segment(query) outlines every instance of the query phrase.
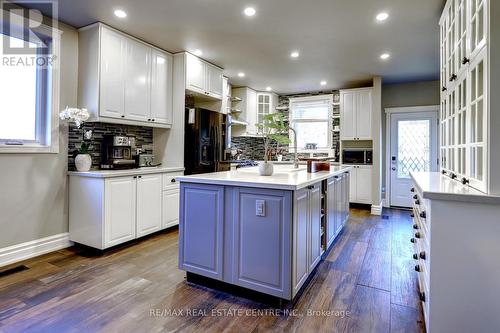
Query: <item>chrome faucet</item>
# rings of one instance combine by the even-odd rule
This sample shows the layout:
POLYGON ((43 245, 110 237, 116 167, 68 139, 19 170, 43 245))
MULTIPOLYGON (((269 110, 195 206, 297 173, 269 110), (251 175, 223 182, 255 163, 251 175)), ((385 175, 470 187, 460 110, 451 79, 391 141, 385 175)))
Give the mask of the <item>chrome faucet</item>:
POLYGON ((295 129, 291 127, 289 127, 289 131, 290 130, 293 132, 294 136, 294 163, 293 165, 295 169, 298 169, 299 165, 299 163, 297 151, 297 134, 295 129))

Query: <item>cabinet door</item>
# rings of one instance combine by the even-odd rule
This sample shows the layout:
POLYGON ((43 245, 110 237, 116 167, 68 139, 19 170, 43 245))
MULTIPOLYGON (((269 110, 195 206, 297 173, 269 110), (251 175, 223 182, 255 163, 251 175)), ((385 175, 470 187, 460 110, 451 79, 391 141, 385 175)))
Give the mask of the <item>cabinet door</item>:
POLYGON ((336 187, 336 179, 332 177, 328 180, 327 185, 327 231, 326 229, 327 235, 327 248, 329 248, 333 241, 336 235, 336 220, 338 216, 337 213, 337 208, 336 201, 340 199, 336 197, 335 189, 336 187))
POLYGON ((101 47, 100 96, 100 106, 99 115, 104 117, 121 118, 125 115, 124 105, 125 83, 124 66, 126 49, 125 48, 125 38, 121 35, 105 28, 102 28, 101 47))
POLYGON ((224 204, 224 186, 195 184, 181 184, 180 218, 179 219, 179 268, 183 270, 219 280, 222 280, 223 250, 224 204))
POLYGON ((308 277, 308 237, 309 212, 308 189, 302 189, 293 193, 295 194, 294 202, 294 211, 293 236, 293 253, 292 276, 293 296, 297 293, 308 277))
POLYGON ((162 212, 162 229, 168 228, 179 224, 179 209, 180 193, 179 189, 174 187, 172 190, 163 191, 162 212))
POLYGON ((319 183, 314 185, 312 189, 310 189, 309 196, 310 225, 310 231, 309 233, 310 237, 309 246, 310 244, 309 253, 309 273, 313 270, 319 262, 321 258, 321 183, 319 183))
POLYGON ((186 58, 186 89, 203 94, 206 94, 206 66, 205 62, 193 55, 187 53, 186 58))
POLYGON ((155 123, 168 124, 172 124, 172 77, 173 61, 171 56, 163 52, 154 49, 152 50, 151 93, 151 118, 155 123))
POLYGON ((137 181, 137 237, 139 237, 161 230, 162 208, 162 191, 161 174, 153 174, 149 175, 138 176, 137 181))
POLYGON ((335 203, 336 207, 336 216, 335 231, 335 235, 339 234, 343 226, 343 207, 344 205, 342 195, 343 186, 342 177, 340 177, 336 180, 335 185, 335 196, 337 199, 335 203))
POLYGON ((356 202, 360 203, 371 204, 372 202, 371 197, 372 197, 371 193, 372 185, 371 187, 372 177, 372 166, 361 165, 356 168, 356 202))
POLYGON ((469 32, 470 58, 472 59, 476 57, 476 56, 486 44, 489 23, 488 22, 488 12, 492 10, 488 8, 489 2, 488 0, 477 0, 468 2, 470 3, 468 14, 469 32))
POLYGON ((215 66, 210 64, 206 64, 206 69, 207 85, 206 83, 207 91, 210 96, 218 99, 222 99, 223 89, 223 79, 222 70, 215 66))
POLYGON ((131 177, 119 177, 106 179, 105 184, 105 196, 104 200, 105 218, 104 222, 105 226, 105 242, 104 247, 107 248, 136 238, 136 180, 131 177))
POLYGON ((151 49, 145 45, 130 39, 126 39, 127 50, 125 74, 125 118, 129 120, 140 121, 147 122, 150 117, 150 90, 151 84, 150 80, 151 58, 151 49))
POLYGON ((248 288, 286 299, 290 299, 290 241, 291 205, 291 193, 287 191, 258 189, 242 188, 234 188, 233 201, 233 249, 228 249, 224 252, 233 257, 232 283, 248 288), (260 213, 258 207, 263 207, 260 213))
POLYGON ((354 140, 356 136, 356 117, 355 113, 357 100, 357 96, 355 92, 347 92, 341 91, 341 103, 340 107, 341 119, 341 140, 354 140))
POLYGON ((357 196, 357 171, 356 166, 352 166, 352 168, 350 172, 349 191, 349 195, 348 197, 350 202, 356 202, 357 196))
POLYGON ((342 225, 344 226, 348 219, 349 215, 349 206, 350 186, 351 172, 346 172, 343 177, 342 192, 343 209, 342 212, 343 212, 342 225))
POLYGON ((227 77, 223 77, 223 92, 222 96, 221 107, 219 112, 223 114, 227 114, 229 113, 229 109, 231 106, 230 96, 231 92, 231 88, 229 83, 227 77))
POLYGON ((247 134, 252 135, 257 135, 257 95, 256 91, 251 89, 247 89, 247 93, 246 94, 247 100, 245 114, 245 120, 249 123, 246 127, 247 134))
POLYGON ((356 137, 360 140, 372 140, 372 94, 371 90, 363 90, 357 92, 356 101, 356 137))

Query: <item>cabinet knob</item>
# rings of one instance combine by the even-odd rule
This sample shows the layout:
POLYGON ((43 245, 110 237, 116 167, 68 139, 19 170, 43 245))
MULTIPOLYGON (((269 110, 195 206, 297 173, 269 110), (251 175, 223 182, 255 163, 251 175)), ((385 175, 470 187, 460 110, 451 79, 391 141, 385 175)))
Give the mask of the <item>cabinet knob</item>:
POLYGON ((420 301, 425 302, 426 298, 425 299, 425 294, 424 292, 420 292, 419 295, 419 297, 420 301))
POLYGON ((418 260, 418 256, 415 252, 415 254, 413 254, 413 259, 418 260))
POLYGON ((411 238, 410 242, 411 240, 411 243, 415 243, 416 242, 415 238, 411 238))
POLYGON ((151 121, 151 119, 147 119, 147 121, 151 121))
POLYGON ((444 175, 446 175, 447 172, 444 170, 443 170, 440 172, 444 175))
POLYGON ((456 179, 457 177, 458 176, 454 173, 451 173, 450 176, 451 179, 456 179))
POLYGON ((420 272, 421 270, 419 265, 415 265, 414 269, 416 270, 414 271, 420 272))
POLYGON ((417 224, 413 224, 413 229, 419 229, 417 224))
POLYGON ((174 177, 172 180, 171 178, 171 183, 175 183, 176 181, 176 180, 174 177))
POLYGON ((419 257, 424 260, 426 259, 426 256, 425 251, 421 251, 423 252, 420 252, 419 257))
POLYGON ((152 119, 150 120, 154 122, 155 120, 156 119, 152 119))
POLYGON ((412 187, 410 190, 410 192, 413 192, 411 193, 415 192, 415 188, 412 187))
POLYGON ((142 176, 138 176, 138 178, 142 178, 142 176))
POLYGON ((465 185, 469 183, 469 180, 464 177, 461 179, 462 184, 465 185))
POLYGON ((414 238, 420 239, 421 238, 421 234, 418 232, 416 232, 414 236, 416 237, 414 238))
POLYGON ((468 63, 470 63, 470 59, 466 57, 465 56, 462 60, 462 64, 464 65, 468 63))
POLYGON ((411 212, 410 217, 414 218, 415 216, 413 212, 412 214, 411 212))
POLYGON ((417 198, 415 201, 416 206, 417 205, 421 204, 420 203, 420 202, 417 198))
POLYGON ((441 90, 443 92, 444 92, 448 89, 447 88, 443 86, 441 90))
POLYGON ((133 176, 134 179, 138 178, 136 177, 138 176, 133 176))
POLYGON ((314 189, 314 186, 313 185, 309 185, 308 187, 307 185, 307 189, 314 189))
POLYGON ((415 200, 419 198, 418 197, 416 194, 413 196, 413 200, 414 198, 415 200))
POLYGON ((452 82, 457 79, 457 75, 456 74, 452 74, 449 80, 451 82, 452 82))
POLYGON ((124 118, 125 116, 126 115, 121 115, 121 118, 124 118))
POLYGON ((426 212, 424 211, 420 213, 420 217, 422 218, 426 218, 426 212))

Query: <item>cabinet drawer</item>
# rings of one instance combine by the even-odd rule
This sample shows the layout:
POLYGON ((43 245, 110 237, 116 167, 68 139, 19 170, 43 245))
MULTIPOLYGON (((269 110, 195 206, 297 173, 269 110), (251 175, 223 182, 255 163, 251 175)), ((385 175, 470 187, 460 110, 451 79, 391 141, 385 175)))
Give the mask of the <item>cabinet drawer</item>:
POLYGON ((177 181, 176 183, 175 178, 175 177, 184 175, 183 174, 183 172, 173 172, 169 173, 163 173, 162 178, 162 187, 163 191, 168 190, 170 190, 179 186, 177 181))

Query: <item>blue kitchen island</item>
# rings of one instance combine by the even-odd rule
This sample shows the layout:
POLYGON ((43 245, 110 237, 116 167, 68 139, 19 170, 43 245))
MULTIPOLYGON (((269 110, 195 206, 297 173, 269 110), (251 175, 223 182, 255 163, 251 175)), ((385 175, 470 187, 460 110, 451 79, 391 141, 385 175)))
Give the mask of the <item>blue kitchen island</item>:
POLYGON ((307 173, 304 165, 296 169, 288 165, 278 165, 273 176, 259 176, 257 168, 247 168, 231 171, 176 177, 180 184, 179 259, 179 268, 186 271, 189 277, 202 277, 276 297, 288 301, 295 298, 341 231, 349 215, 349 179, 350 167, 332 166, 330 171, 307 173))

